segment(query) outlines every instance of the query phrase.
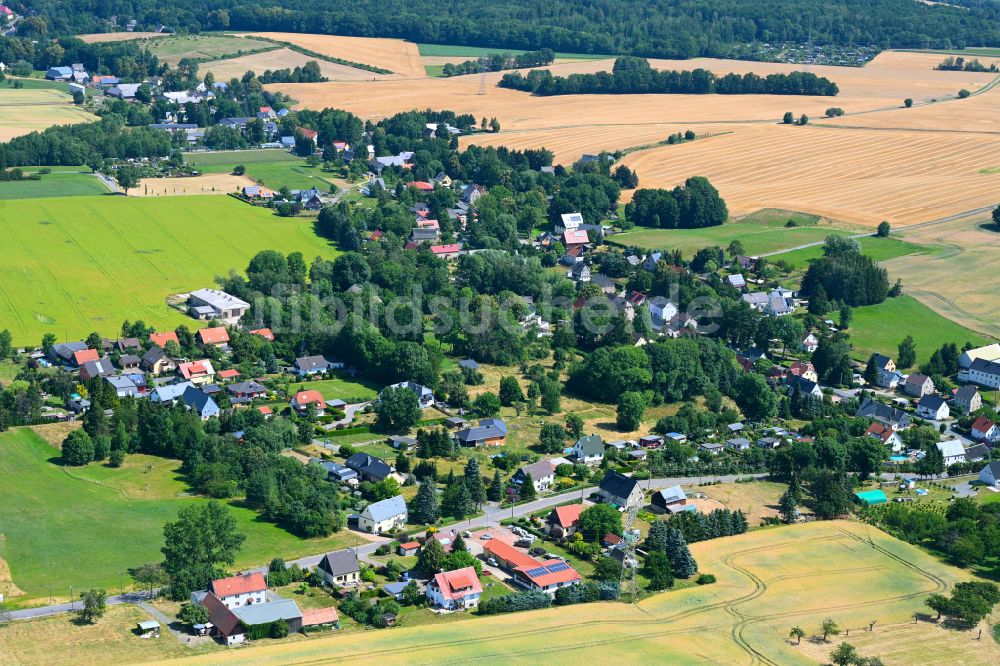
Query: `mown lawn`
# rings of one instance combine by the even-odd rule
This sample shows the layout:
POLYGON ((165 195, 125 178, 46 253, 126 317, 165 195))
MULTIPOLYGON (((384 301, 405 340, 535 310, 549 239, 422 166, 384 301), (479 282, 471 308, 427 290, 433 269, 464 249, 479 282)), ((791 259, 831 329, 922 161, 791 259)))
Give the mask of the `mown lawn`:
POLYGON ((185 163, 198 166, 248 164, 263 162, 282 162, 297 159, 285 150, 281 149, 258 149, 256 150, 221 151, 185 153, 185 163))
POLYGON ((689 257, 702 248, 718 245, 724 249, 734 240, 740 240, 747 254, 752 255, 762 254, 822 241, 831 234, 846 235, 848 230, 823 223, 818 217, 806 214, 767 209, 757 212, 740 219, 719 226, 696 229, 664 229, 636 228, 628 232, 609 237, 609 242, 622 246, 635 246, 652 250, 665 250, 680 249, 683 254, 689 257), (794 220, 797 226, 791 227, 784 226, 790 220, 794 220))
POLYGON ((307 189, 316 187, 322 191, 329 191, 333 174, 323 171, 318 167, 308 166, 304 159, 293 155, 283 150, 256 150, 252 151, 228 151, 220 153, 208 153, 195 156, 187 160, 190 164, 198 166, 203 173, 231 173, 238 164, 246 167, 246 176, 260 182, 271 189, 277 190, 284 186, 290 189, 307 189))
MULTIPOLYGON (((0 200, 97 195, 108 194, 109 190, 100 179, 93 175, 88 170, 74 171, 66 167, 56 167, 51 174, 42 174, 40 180, 6 181, 0 181, 0 200)), ((37 172, 37 169, 23 169, 26 173, 37 172)))
MULTIPOLYGON (((884 238, 873 236, 857 239, 864 253, 877 261, 884 261, 901 256, 925 252, 932 252, 932 248, 893 238, 884 238)), ((809 263, 823 256, 823 246, 815 246, 770 256, 771 261, 786 261, 794 268, 806 268, 809 263)))
POLYGON ((381 387, 377 383, 360 379, 338 378, 332 379, 298 382, 290 384, 290 392, 297 392, 301 390, 318 390, 327 400, 355 398, 370 399, 376 396, 381 387))
MULTIPOLYGON (((9 565, 14 583, 32 597, 68 597, 70 584, 77 590, 92 586, 118 589, 123 571, 128 585, 128 569, 149 562, 161 561, 162 525, 176 518, 179 508, 208 501, 202 498, 149 498, 150 493, 137 486, 136 477, 143 471, 126 467, 120 480, 114 470, 95 467, 66 473, 58 463, 58 451, 26 429, 14 429, 0 435, 0 507, 4 507, 0 557, 9 565), (129 493, 146 494, 147 498, 131 500, 129 493)), ((237 567, 265 564, 276 555, 288 559, 341 548, 354 542, 345 532, 322 539, 301 539, 275 525, 259 519, 257 512, 230 502, 229 508, 247 539, 237 558, 237 567)), ((160 489, 172 487, 175 467, 165 463, 149 473, 168 477, 147 482, 150 487, 160 489)))
POLYGON ((44 332, 56 332, 61 339, 81 339, 95 330, 107 336, 117 333, 123 320, 138 320, 163 328, 191 321, 164 303, 170 294, 214 285, 214 278, 233 270, 242 272, 253 255, 262 250, 301 251, 309 262, 318 255, 331 258, 339 252, 328 241, 316 236, 311 219, 278 217, 266 209, 252 207, 226 196, 146 197, 81 197, 0 201, 0 235, 4 240, 4 260, 0 267, 0 322, 11 331, 15 344, 37 344, 44 332))
POLYGON ((897 298, 890 298, 877 305, 854 308, 852 321, 848 331, 853 345, 853 356, 859 360, 866 360, 874 351, 895 357, 898 345, 907 334, 912 335, 916 344, 918 365, 928 360, 932 353, 945 343, 955 343, 960 349, 967 341, 979 347, 992 341, 943 317, 910 296, 903 295, 897 298))

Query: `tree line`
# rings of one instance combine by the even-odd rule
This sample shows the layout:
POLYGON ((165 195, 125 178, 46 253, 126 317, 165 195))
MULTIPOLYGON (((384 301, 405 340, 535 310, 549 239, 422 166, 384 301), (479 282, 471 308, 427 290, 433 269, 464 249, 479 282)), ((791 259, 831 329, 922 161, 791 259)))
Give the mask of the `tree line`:
POLYGON ((838 95, 839 89, 836 84, 811 72, 774 73, 763 77, 753 73, 740 74, 730 73, 720 77, 710 71, 700 68, 692 70, 654 70, 645 59, 634 57, 618 57, 611 72, 555 76, 548 70, 533 70, 526 77, 519 72, 506 73, 498 84, 501 87, 524 91, 541 96, 581 94, 719 94, 723 95, 748 94, 830 96, 838 95))
POLYGON ((678 186, 671 190, 661 189, 637 189, 631 201, 625 207, 625 226, 630 227, 634 225, 655 228, 698 228, 722 225, 728 218, 728 209, 725 202, 707 178, 701 176, 688 178, 683 186, 678 186))
POLYGON ((446 63, 442 69, 442 75, 446 77, 484 72, 493 72, 508 69, 515 69, 542 66, 551 64, 555 58, 555 53, 550 49, 546 48, 513 55, 509 53, 492 53, 456 64, 446 63))

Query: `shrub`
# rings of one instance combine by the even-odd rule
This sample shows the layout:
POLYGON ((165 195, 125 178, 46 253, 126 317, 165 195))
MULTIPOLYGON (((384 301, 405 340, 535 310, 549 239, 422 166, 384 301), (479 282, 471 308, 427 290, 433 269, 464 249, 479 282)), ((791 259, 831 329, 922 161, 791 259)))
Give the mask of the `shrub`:
POLYGON ((696 581, 697 584, 702 585, 711 584, 716 582, 716 577, 712 574, 703 573, 699 575, 696 581))
POLYGON ((525 591, 506 595, 483 601, 479 606, 479 613, 485 615, 515 612, 545 608, 551 605, 552 600, 546 593, 535 591, 525 591))

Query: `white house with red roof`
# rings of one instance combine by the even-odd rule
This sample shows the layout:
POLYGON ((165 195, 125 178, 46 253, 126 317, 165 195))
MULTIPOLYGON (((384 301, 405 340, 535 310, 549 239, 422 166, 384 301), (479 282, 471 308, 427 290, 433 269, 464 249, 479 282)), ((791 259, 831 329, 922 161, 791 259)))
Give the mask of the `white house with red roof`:
POLYGON ((323 415, 325 410, 326 404, 324 397, 318 390, 312 389, 301 391, 295 394, 290 403, 291 408, 299 412, 304 412, 310 404, 314 404, 318 415, 323 415))
POLYGON ((546 532, 554 536, 569 536, 578 531, 580 524, 580 515, 583 508, 583 504, 572 504, 563 506, 556 507, 548 517, 545 528, 546 532))
POLYGON ((971 429, 971 435, 973 439, 986 442, 995 443, 1000 437, 1000 429, 995 422, 984 416, 980 416, 973 423, 971 429))
POLYGON ((579 573, 564 560, 545 560, 534 565, 518 567, 513 573, 514 582, 530 590, 543 592, 553 596, 559 588, 580 584, 581 580, 579 573))
POLYGON ((460 569, 436 574, 434 578, 427 584, 426 595, 434 606, 448 610, 460 610, 476 608, 483 590, 476 571, 472 566, 460 569))
POLYGON ((298 133, 302 138, 307 139, 312 141, 315 146, 318 142, 318 132, 314 130, 307 128, 301 127, 298 129, 298 133))
POLYGON ((212 365, 211 360, 207 360, 194 361, 183 363, 178 365, 178 372, 185 380, 190 381, 195 384, 201 384, 211 382, 216 373, 212 365))
POLYGON ((215 595, 228 609, 266 602, 267 583, 262 573, 256 572, 244 575, 239 575, 212 581, 208 590, 215 595))
POLYGON ((461 249, 461 245, 457 243, 452 244, 434 245, 429 248, 432 254, 436 256, 447 260, 458 258, 461 249))
POLYGON ((228 346, 230 339, 228 332, 225 327, 210 327, 199 330, 196 334, 196 338, 201 345, 210 345, 222 348, 228 346))
POLYGON ((866 436, 879 440, 883 444, 891 448, 892 452, 898 452, 902 450, 904 445, 899 433, 890 426, 885 425, 877 421, 873 421, 866 432, 866 436))

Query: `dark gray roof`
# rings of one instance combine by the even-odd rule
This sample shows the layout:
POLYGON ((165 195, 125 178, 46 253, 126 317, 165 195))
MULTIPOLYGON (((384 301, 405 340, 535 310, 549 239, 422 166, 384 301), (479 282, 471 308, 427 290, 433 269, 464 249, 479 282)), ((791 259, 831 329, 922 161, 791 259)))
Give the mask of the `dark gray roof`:
POLYGON ((958 389, 955 394, 955 399, 961 402, 969 402, 978 392, 978 388, 973 385, 965 385, 958 389))
POLYGON ((475 360, 470 358, 471 359, 463 359, 458 362, 459 367, 473 370, 477 370, 479 368, 479 364, 475 360))
POLYGON ((885 370, 887 364, 891 361, 890 357, 877 353, 874 356, 874 362, 877 369, 881 370, 885 370))
POLYGON ((907 427, 910 422, 909 416, 903 411, 884 404, 870 398, 865 398, 856 413, 856 416, 876 419, 883 421, 897 424, 902 427, 907 427))
POLYGON ((507 433, 506 423, 500 419, 484 419, 479 421, 479 425, 457 431, 454 436, 461 442, 466 443, 490 439, 505 437, 507 433))
POLYGON ((259 383, 254 381, 248 381, 231 384, 227 387, 227 391, 234 394, 247 393, 259 393, 266 392, 266 387, 259 383))
POLYGON ((638 481, 630 477, 627 477, 615 471, 608 471, 602 480, 599 486, 601 490, 619 498, 627 498, 639 486, 638 481))
POLYGON ((987 374, 1000 375, 1000 364, 994 361, 990 361, 982 358, 976 358, 970 365, 969 369, 987 374))
POLYGON ((206 411, 217 411, 218 408, 213 399, 201 390, 192 386, 186 388, 182 396, 182 400, 187 407, 194 409, 203 415, 206 411))
POLYGON ((945 402, 941 397, 934 395, 929 394, 922 396, 918 403, 918 407, 922 407, 926 409, 937 411, 945 402))
POLYGON ((354 552, 350 550, 343 550, 326 553, 317 566, 321 570, 333 576, 343 575, 359 571, 360 569, 357 558, 354 552))
POLYGON ((308 371, 320 369, 325 370, 329 367, 329 363, 323 356, 317 355, 318 356, 313 356, 298 358, 295 360, 295 364, 298 369, 302 371, 308 371))
POLYGON ((356 453, 348 458, 345 462, 347 466, 361 474, 380 479, 387 478, 392 471, 390 466, 379 458, 363 453, 356 453))
POLYGON ((591 456, 602 455, 604 452, 604 446, 602 438, 598 435, 589 435, 579 438, 576 443, 580 448, 584 456, 591 456))

